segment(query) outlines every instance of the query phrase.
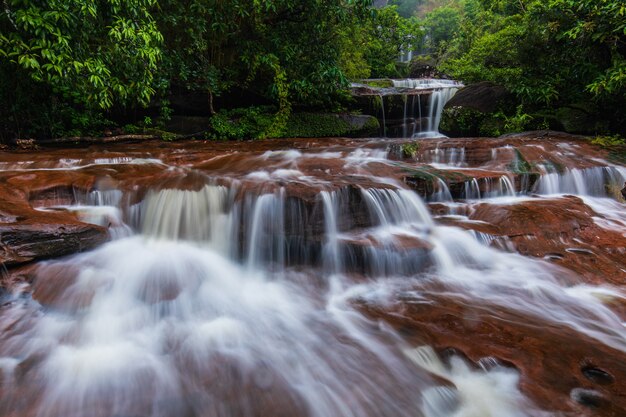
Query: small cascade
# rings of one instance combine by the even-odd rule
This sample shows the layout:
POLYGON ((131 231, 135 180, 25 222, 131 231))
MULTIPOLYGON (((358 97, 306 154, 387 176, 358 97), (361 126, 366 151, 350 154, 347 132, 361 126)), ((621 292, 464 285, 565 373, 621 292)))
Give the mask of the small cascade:
POLYGON ((363 198, 373 219, 373 224, 382 226, 399 225, 417 222, 421 224, 430 225, 433 223, 429 212, 427 208, 417 195, 408 190, 376 189, 363 189, 362 194, 363 198))
POLYGON ((140 212, 139 216, 141 220, 140 229, 145 236, 162 239, 185 240, 209 243, 215 250, 220 245, 222 253, 230 253, 229 247, 221 245, 229 242, 222 237, 233 234, 231 217, 227 212, 231 205, 229 191, 226 187, 208 185, 197 191, 189 190, 167 189, 149 192, 139 208, 140 212))
POLYGON ((469 181, 465 181, 464 198, 467 200, 477 199, 481 199, 481 193, 479 184, 477 178, 473 178, 469 181))
POLYGON ((435 149, 430 149, 422 155, 419 162, 447 167, 463 167, 467 166, 465 151, 464 147, 459 148, 455 147, 440 148, 438 145, 435 149))
POLYGON ((485 198, 511 197, 515 197, 516 193, 514 184, 508 176, 503 175, 495 181, 491 178, 486 178, 482 180, 485 182, 484 192, 482 193, 482 197, 485 198))
POLYGON ((382 118, 382 133, 383 137, 387 137, 387 128, 386 115, 384 101, 384 95, 381 94, 379 97, 380 103, 380 107, 382 118))
POLYGON ((429 79, 408 79, 404 80, 393 80, 394 87, 418 90, 430 90, 427 103, 428 113, 425 130, 421 128, 421 121, 422 117, 420 108, 419 114, 413 114, 420 126, 420 131, 413 135, 415 137, 437 137, 441 136, 438 130, 443 110, 446 103, 451 99, 461 86, 458 82, 451 80, 429 79))
MULTIPOLYGON (((413 114, 416 114, 417 114, 418 119, 416 119, 420 122, 419 126, 419 130, 421 130, 422 111, 422 107, 421 103, 420 96, 417 96, 417 100, 415 100, 416 95, 415 97, 414 95, 412 100, 417 101, 418 110, 417 108, 417 113, 415 113, 414 107, 413 110, 413 114)), ((419 124, 415 123, 413 124, 414 128, 411 137, 415 137, 417 132, 418 125, 419 124)))
MULTIPOLYGON (((148 174, 138 182, 135 173, 111 185, 75 198, 76 203, 63 209, 75 211, 80 219, 126 232, 94 250, 29 266, 33 280, 5 293, 0 310, 0 416, 79 416, 527 417, 553 414, 552 403, 534 404, 549 394, 569 402, 567 391, 578 394, 593 382, 577 376, 580 387, 569 388, 564 394, 550 386, 558 381, 561 372, 578 371, 577 366, 603 367, 612 379, 621 377, 619 362, 626 351, 622 288, 607 285, 591 285, 576 271, 551 260, 597 256, 582 246, 548 254, 545 259, 522 256, 514 251, 525 238, 526 224, 507 229, 505 223, 521 220, 500 213, 523 200, 521 214, 536 214, 554 200, 575 204, 576 216, 585 216, 584 203, 597 214, 590 220, 613 233, 626 231, 623 202, 605 198, 626 180, 626 169, 612 166, 557 171, 547 168, 532 190, 540 194, 577 193, 581 198, 517 197, 531 187, 504 169, 466 169, 465 148, 457 140, 425 153, 428 163, 463 167, 441 174, 437 166, 420 171, 422 178, 442 174, 424 194, 433 193, 424 199, 401 182, 418 163, 414 160, 389 158, 386 145, 351 148, 343 142, 317 154, 305 147, 242 156, 238 150, 227 156, 234 159, 207 166, 216 155, 186 155, 177 142, 175 159, 184 156, 189 181, 178 181, 180 172, 165 168, 150 185, 148 174), (565 352, 559 361, 552 361, 535 376, 533 348, 546 358, 565 352), (452 201, 452 193, 467 200, 506 197, 491 201, 452 201), (524 213, 525 205, 540 203, 539 210, 524 213), (550 346, 572 342, 566 351, 550 346), (500 217, 500 223, 490 223, 489 216, 500 217), (471 217, 482 209, 484 217, 471 217)), ((422 112, 419 101, 406 98, 404 113, 422 112)), ((606 386, 607 404, 614 387, 606 386)))
POLYGON ((401 136, 405 138, 408 137, 408 117, 407 119, 408 111, 408 107, 409 97, 404 95, 403 100, 404 104, 403 119, 402 130, 403 128, 403 136, 401 136))
POLYGON ((426 206, 414 193, 406 190, 372 189, 364 189, 361 193, 372 227, 363 235, 355 237, 357 241, 367 239, 370 243, 366 245, 354 245, 348 236, 343 242, 343 252, 348 261, 346 265, 369 276, 409 276, 425 270, 432 264, 429 245, 427 244, 428 234, 434 224, 426 206))
POLYGON ((501 192, 503 196, 510 197, 515 197, 516 193, 515 191, 515 187, 513 183, 509 177, 505 175, 504 175, 499 178, 501 192))
POLYGON ((385 137, 444 137, 438 131, 442 113, 445 105, 463 85, 455 81, 435 79, 413 79, 391 80, 364 80, 372 84, 355 83, 351 85, 352 92, 362 110, 376 116, 382 125, 381 133, 385 137))
POLYGON ((450 191, 449 187, 443 179, 437 177, 434 184, 436 189, 434 193, 429 196, 429 201, 440 202, 447 202, 454 201, 450 191))
POLYGON ((247 245, 245 258, 247 259, 248 267, 252 269, 257 268, 269 261, 281 266, 285 265, 286 253, 285 216, 285 205, 284 190, 282 189, 277 193, 258 196, 247 196, 244 206, 244 221, 247 239, 247 245), (245 220, 245 213, 252 213, 249 218, 245 220))
POLYGON ((230 189, 224 186, 207 185, 197 191, 189 190, 167 189, 149 193, 141 204, 135 208, 133 216, 144 236, 160 239, 189 241, 198 243, 226 256, 243 261, 249 268, 254 269, 272 265, 274 269, 282 269, 289 264, 307 263, 307 256, 316 250, 307 246, 313 244, 305 230, 307 210, 301 201, 294 199, 287 199, 282 188, 273 193, 261 194, 245 194, 242 198, 234 199, 238 191, 236 185, 230 189))
POLYGON ((537 183, 533 191, 539 194, 570 194, 588 196, 604 197, 614 195, 616 191, 622 188, 626 179, 626 171, 622 168, 607 166, 601 166, 582 169, 566 169, 562 172, 557 172, 551 167, 545 165, 541 167, 544 171, 537 183))
POLYGON ((409 46, 409 50, 406 50, 402 49, 398 60, 402 63, 409 63, 412 61, 414 53, 413 48, 412 50, 409 46))
POLYGON ((103 190, 95 190, 86 193, 75 189, 71 200, 75 201, 75 204, 66 204, 68 199, 59 197, 46 200, 46 206, 37 208, 44 211, 53 210, 63 210, 73 212, 78 219, 83 222, 100 226, 106 228, 111 239, 118 239, 130 236, 134 233, 131 228, 126 222, 124 213, 125 205, 123 201, 124 193, 120 190, 115 189, 103 190))
POLYGON ((320 196, 323 203, 324 211, 326 242, 324 244, 322 257, 324 264, 324 270, 328 273, 334 273, 343 271, 343 263, 341 257, 339 242, 339 238, 338 219, 339 215, 338 211, 340 208, 337 200, 337 193, 332 193, 325 191, 321 191, 320 196))
POLYGON ((97 206, 105 206, 120 207, 122 204, 123 193, 121 190, 113 189, 109 189, 107 190, 94 190, 89 193, 85 198, 84 204, 88 205, 97 206))

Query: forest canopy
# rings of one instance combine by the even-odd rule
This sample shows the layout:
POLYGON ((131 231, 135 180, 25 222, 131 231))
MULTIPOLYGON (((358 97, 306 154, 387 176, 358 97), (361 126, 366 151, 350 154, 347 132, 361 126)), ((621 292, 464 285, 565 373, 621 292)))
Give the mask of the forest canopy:
POLYGON ((370 0, 124 0, 4 0, 0 12, 0 138, 57 136, 96 133, 107 127, 151 119, 167 119, 172 113, 172 97, 182 92, 203 95, 202 112, 215 116, 238 107, 259 109, 270 115, 257 137, 278 135, 293 109, 346 110, 350 104, 347 91, 350 81, 373 77, 407 77, 420 62, 433 62, 441 73, 468 83, 490 81, 504 86, 517 100, 506 110, 542 114, 545 122, 560 108, 576 108, 598 120, 589 130, 624 133, 626 129, 621 116, 626 102, 626 3, 618 0, 391 0, 386 7, 374 8, 370 0), (397 61, 401 52, 413 49, 415 62, 407 66, 397 61))
POLYGON ((515 95, 519 106, 528 112, 541 113, 549 119, 559 112, 564 114, 573 109, 588 120, 595 120, 595 124, 586 126, 586 130, 606 133, 610 131, 624 133, 626 129, 623 115, 626 102, 626 3, 619 0, 467 0, 455 2, 456 19, 449 19, 454 35, 450 38, 438 40, 436 53, 440 70, 467 83, 487 80, 503 85, 515 95))

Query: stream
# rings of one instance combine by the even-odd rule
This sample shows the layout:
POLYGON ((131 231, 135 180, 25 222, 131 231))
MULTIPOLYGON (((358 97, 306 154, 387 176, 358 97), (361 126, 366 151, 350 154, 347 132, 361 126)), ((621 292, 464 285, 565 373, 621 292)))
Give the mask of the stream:
POLYGON ((250 143, 162 142, 0 153, 0 218, 5 244, 8 227, 32 234, 50 227, 87 227, 106 236, 106 242, 90 250, 56 259, 40 260, 5 270, 0 319, 0 415, 10 417, 135 417, 196 416, 427 417, 610 416, 625 413, 626 318, 626 205, 619 193, 626 180, 626 169, 605 152, 568 135, 542 136, 530 134, 494 139, 421 139, 415 152, 406 152, 408 139, 292 139, 250 143))

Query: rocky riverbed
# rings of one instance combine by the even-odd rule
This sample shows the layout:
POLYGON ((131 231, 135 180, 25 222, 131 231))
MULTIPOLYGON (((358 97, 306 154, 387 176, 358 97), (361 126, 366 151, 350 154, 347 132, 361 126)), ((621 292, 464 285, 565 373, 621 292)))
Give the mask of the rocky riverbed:
POLYGON ((79 416, 90 406, 94 415, 323 415, 521 416, 526 415, 611 416, 625 414, 626 344, 624 286, 626 279, 626 206, 622 193, 626 170, 614 153, 591 145, 582 138, 545 131, 491 139, 292 139, 228 143, 194 141, 97 145, 84 149, 46 149, 0 153, 0 260, 4 266, 4 303, 0 312, 2 380, 0 410, 6 416, 79 416), (130 391, 137 399, 128 403, 129 388, 120 377, 153 382, 130 391), (99 359, 111 364, 111 373, 95 366, 99 359), (160 395, 170 399, 161 409, 154 402, 160 395), (152 358, 135 367, 130 365, 138 357, 152 358))

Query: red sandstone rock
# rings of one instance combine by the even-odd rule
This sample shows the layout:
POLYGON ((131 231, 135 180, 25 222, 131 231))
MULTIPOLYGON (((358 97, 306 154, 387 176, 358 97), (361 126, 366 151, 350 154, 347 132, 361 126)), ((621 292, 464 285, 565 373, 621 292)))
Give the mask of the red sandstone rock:
POLYGON ((467 304, 464 300, 439 297, 429 294, 432 303, 414 303, 397 300, 391 309, 382 309, 364 305, 363 310, 373 318, 384 320, 400 331, 410 343, 416 346, 427 344, 434 345, 441 353, 451 348, 465 355, 473 362, 485 357, 494 357, 502 362, 514 365, 521 373, 520 390, 543 409, 561 413, 565 416, 619 416, 626 410, 626 363, 623 353, 608 347, 573 330, 535 318, 524 317, 513 311, 490 305, 467 304), (582 387, 597 390, 607 399, 598 408, 586 407, 573 401, 570 396, 571 390, 582 387), (589 378, 588 368, 598 369, 611 375, 600 383, 589 378))

